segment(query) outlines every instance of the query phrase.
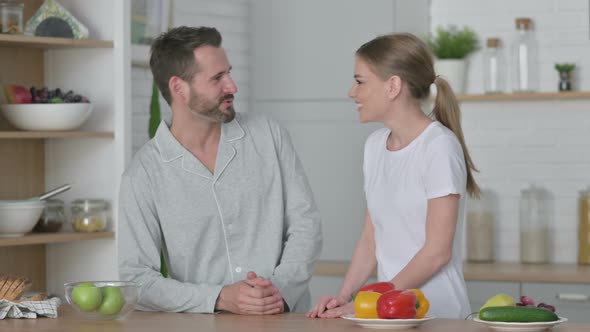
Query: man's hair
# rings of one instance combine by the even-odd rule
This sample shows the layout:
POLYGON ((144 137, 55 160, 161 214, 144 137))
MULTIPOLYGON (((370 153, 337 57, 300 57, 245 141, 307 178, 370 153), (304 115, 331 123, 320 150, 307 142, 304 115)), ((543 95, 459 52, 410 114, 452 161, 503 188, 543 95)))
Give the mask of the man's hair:
POLYGON ((220 47, 222 40, 220 33, 214 28, 208 27, 191 27, 181 26, 164 33, 155 39, 151 46, 150 66, 154 80, 162 95, 170 106, 172 101, 168 83, 171 77, 176 76, 188 82, 192 80, 193 77, 198 70, 198 63, 196 63, 194 56, 194 50, 203 46, 207 46, 220 47))

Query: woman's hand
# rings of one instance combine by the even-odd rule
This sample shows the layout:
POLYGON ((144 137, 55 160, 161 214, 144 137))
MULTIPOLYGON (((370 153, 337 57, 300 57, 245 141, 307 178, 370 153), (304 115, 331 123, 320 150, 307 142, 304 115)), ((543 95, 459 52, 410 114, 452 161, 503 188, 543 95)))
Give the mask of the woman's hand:
POLYGON ((339 306, 325 311, 321 314, 318 316, 321 318, 339 318, 344 315, 353 314, 355 313, 354 307, 354 303, 353 302, 349 302, 347 303, 339 306))
MULTIPOLYGON (((341 296, 321 296, 318 302, 306 315, 306 317, 311 318, 334 318, 338 316, 331 317, 334 314, 330 314, 329 317, 324 317, 324 314, 330 311, 337 309, 342 306, 344 306, 348 303, 348 299, 341 296)), ((354 312, 354 307, 352 307, 352 308, 354 312)))

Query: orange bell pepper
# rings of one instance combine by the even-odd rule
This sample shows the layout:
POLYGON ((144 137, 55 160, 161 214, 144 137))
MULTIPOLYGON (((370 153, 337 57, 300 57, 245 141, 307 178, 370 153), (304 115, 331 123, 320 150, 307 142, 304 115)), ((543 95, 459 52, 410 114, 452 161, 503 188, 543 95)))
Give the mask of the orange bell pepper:
POLYGON ((429 309, 430 305, 428 300, 423 293, 423 292, 418 289, 409 289, 409 291, 415 294, 417 299, 416 304, 416 318, 424 318, 429 309))

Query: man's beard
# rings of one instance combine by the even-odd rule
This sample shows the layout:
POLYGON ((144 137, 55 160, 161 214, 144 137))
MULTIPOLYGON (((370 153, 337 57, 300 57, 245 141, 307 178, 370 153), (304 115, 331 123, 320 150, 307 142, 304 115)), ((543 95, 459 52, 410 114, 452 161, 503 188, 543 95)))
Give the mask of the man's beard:
POLYGON ((189 108, 193 113, 201 115, 214 120, 218 122, 227 123, 232 121, 235 117, 235 110, 233 105, 227 108, 224 113, 220 108, 221 104, 226 100, 230 99, 232 100, 234 99, 233 95, 226 95, 219 99, 219 100, 215 105, 211 102, 204 101, 198 94, 193 94, 191 91, 191 96, 189 102, 189 108))

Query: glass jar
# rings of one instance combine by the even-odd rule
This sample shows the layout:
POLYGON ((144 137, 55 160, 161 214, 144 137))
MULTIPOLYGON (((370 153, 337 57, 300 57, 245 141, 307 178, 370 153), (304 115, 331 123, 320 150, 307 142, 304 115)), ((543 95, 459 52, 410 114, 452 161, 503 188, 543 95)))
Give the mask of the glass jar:
POLYGON ((521 262, 526 263, 547 263, 549 260, 549 229, 551 210, 551 202, 548 193, 539 187, 533 185, 529 188, 521 191, 520 210, 520 234, 521 262))
POLYGON ((78 232, 96 232, 104 230, 106 228, 108 215, 108 204, 105 200, 97 199, 79 199, 81 200, 76 200, 71 203, 72 223, 74 230, 78 232))
POLYGON ((46 205, 38 221, 33 230, 35 232, 45 232, 50 233, 59 232, 66 221, 65 209, 63 201, 58 199, 50 199, 46 201, 46 205))
POLYGON ((579 204, 579 224, 578 233, 579 239, 578 262, 580 264, 590 264, 590 189, 580 193, 579 204))
POLYGON ((0 12, 1 32, 9 34, 23 34, 23 14, 24 4, 11 1, 0 3, 0 12))
POLYGON ((532 20, 529 18, 516 18, 517 35, 512 46, 513 60, 513 92, 533 92, 537 90, 538 71, 537 56, 537 47, 532 28, 532 20))
POLYGON ((494 259, 494 237, 495 229, 494 206, 491 192, 482 191, 479 199, 470 199, 467 207, 466 230, 467 254, 467 261, 472 262, 492 262, 494 259))
POLYGON ((488 38, 486 44, 487 46, 483 54, 484 64, 484 93, 502 93, 504 90, 503 82, 504 84, 505 62, 500 47, 500 39, 496 38, 488 38))

